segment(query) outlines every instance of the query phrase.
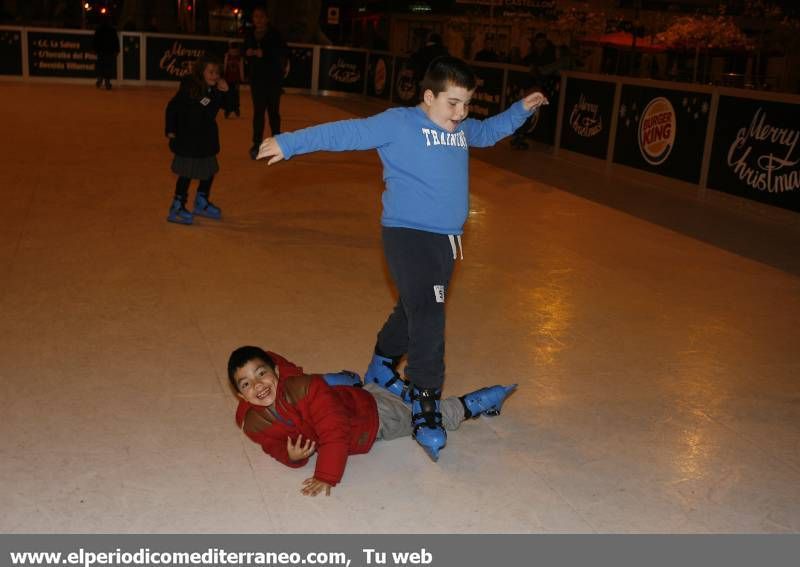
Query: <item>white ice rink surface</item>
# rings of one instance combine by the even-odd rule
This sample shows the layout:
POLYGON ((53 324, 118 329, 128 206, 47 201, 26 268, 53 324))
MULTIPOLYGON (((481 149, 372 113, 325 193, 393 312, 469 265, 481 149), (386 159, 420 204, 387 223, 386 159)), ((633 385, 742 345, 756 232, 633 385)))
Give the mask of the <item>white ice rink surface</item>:
MULTIPOLYGON (((395 302, 382 259, 379 230, 381 175, 376 153, 315 154, 270 167, 248 160, 250 103, 244 92, 242 120, 220 121, 223 150, 213 196, 225 213, 222 222, 201 220, 190 228, 164 222, 174 185, 163 127, 163 109, 173 90, 137 87, 98 92, 93 86, 5 83, 0 85, 0 511, 0 532, 475 532, 800 532, 800 223, 796 214, 710 195, 705 203, 684 189, 661 189, 577 167, 537 149, 513 153, 507 145, 472 154, 472 209, 448 302, 446 394, 459 394, 486 384, 519 382, 500 417, 467 422, 452 435, 436 465, 409 439, 377 443, 369 454, 350 458, 343 481, 329 497, 304 498, 298 488, 314 469, 290 470, 265 455, 236 428, 225 366, 230 350, 242 344, 261 344, 316 372, 365 369, 379 328, 395 302)), ((283 98, 284 128, 290 130, 323 121, 353 117, 346 104, 301 96, 283 98)))

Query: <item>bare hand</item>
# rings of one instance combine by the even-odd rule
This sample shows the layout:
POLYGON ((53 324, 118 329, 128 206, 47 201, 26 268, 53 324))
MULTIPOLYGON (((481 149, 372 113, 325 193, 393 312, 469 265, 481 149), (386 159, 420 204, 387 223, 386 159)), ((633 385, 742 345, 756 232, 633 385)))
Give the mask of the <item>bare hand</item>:
POLYGON ((176 134, 171 132, 167 134, 167 136, 168 138, 173 139, 176 137, 176 134))
POLYGON ((256 159, 270 158, 267 163, 270 165, 284 159, 284 155, 280 147, 273 137, 271 137, 264 140, 261 144, 256 159))
POLYGON ((540 106, 549 104, 548 100, 542 93, 537 91, 530 94, 526 96, 522 99, 522 103, 525 110, 530 111, 539 107, 540 106))
POLYGON ((226 92, 229 90, 229 86, 227 82, 223 79, 221 78, 217 81, 216 85, 217 89, 222 92, 226 92))
POLYGON ((261 48, 257 48, 259 49, 254 50, 254 55, 258 58, 262 58, 263 56, 263 51, 261 48))
POLYGON ((245 54, 247 57, 251 57, 255 55, 255 50, 251 48, 248 48, 245 53, 245 54))
POLYGON ((322 481, 312 477, 303 481, 302 485, 301 494, 309 496, 315 496, 324 490, 326 496, 330 496, 332 486, 322 481))
POLYGON ((295 461, 299 461, 307 458, 313 454, 316 448, 315 442, 314 442, 309 439, 306 440, 305 444, 302 443, 302 434, 299 434, 294 445, 292 442, 291 437, 287 437, 287 452, 290 460, 295 461))

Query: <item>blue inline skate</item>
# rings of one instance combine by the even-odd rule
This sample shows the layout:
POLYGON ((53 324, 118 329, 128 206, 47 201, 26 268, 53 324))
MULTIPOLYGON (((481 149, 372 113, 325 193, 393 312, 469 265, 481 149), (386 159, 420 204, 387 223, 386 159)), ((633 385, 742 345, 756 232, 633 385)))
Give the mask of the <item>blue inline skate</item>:
POLYGON ((198 192, 195 199, 193 214, 217 220, 221 218, 221 209, 208 200, 208 195, 198 192))
POLYGON ((442 417, 440 403, 441 389, 431 389, 411 387, 413 437, 426 452, 433 461, 438 461, 439 451, 446 445, 447 435, 442 423, 442 417))
POLYGON ((185 208, 185 202, 179 198, 175 197, 169 210, 167 221, 180 224, 191 225, 193 222, 193 214, 185 208))
POLYGON ((410 390, 410 386, 407 381, 400 377, 396 370, 397 365, 400 357, 393 358, 384 356, 376 352, 373 356, 364 377, 364 383, 374 383, 386 389, 399 397, 407 404, 411 404, 410 390))
POLYGON ((322 377, 329 386, 347 386, 360 387, 363 385, 358 374, 343 369, 340 373, 331 373, 323 374, 322 377))
POLYGON ((460 399, 465 409, 465 419, 475 418, 481 415, 491 416, 495 416, 499 415, 503 404, 506 398, 517 388, 517 384, 513 384, 508 386, 497 385, 489 387, 485 387, 460 397, 460 399))

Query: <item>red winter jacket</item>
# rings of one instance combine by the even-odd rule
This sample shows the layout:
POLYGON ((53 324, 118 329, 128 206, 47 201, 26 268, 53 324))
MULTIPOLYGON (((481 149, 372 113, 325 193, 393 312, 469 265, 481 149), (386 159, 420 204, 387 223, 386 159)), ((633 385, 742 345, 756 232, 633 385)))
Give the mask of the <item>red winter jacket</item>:
POLYGON ((289 436, 294 443, 300 434, 316 443, 317 457, 314 478, 334 486, 341 480, 349 454, 361 454, 369 451, 375 440, 378 429, 378 418, 377 407, 374 397, 365 390, 348 386, 328 386, 320 375, 305 375, 300 368, 276 354, 268 353, 275 361, 279 376, 274 407, 277 417, 266 408, 241 400, 236 413, 236 423, 251 440, 261 445, 265 452, 286 465, 295 468, 303 467, 309 460, 289 461, 286 445, 289 436))

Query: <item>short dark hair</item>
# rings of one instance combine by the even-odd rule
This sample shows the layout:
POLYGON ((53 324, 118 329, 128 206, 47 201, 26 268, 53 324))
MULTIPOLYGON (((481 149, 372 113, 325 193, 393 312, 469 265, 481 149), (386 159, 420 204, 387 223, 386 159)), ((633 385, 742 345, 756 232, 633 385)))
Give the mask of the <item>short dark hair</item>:
POLYGON ((436 95, 446 90, 450 84, 469 90, 475 89, 477 82, 476 75, 467 63, 460 59, 447 55, 436 58, 430 63, 420 84, 422 95, 425 91, 430 90, 436 95))
POLYGON ((227 367, 229 380, 235 391, 238 391, 238 385, 235 379, 235 373, 249 362, 256 359, 260 359, 264 362, 274 371, 275 365, 274 360, 270 357, 268 353, 261 348, 256 346, 241 346, 233 351, 229 358, 227 367))

